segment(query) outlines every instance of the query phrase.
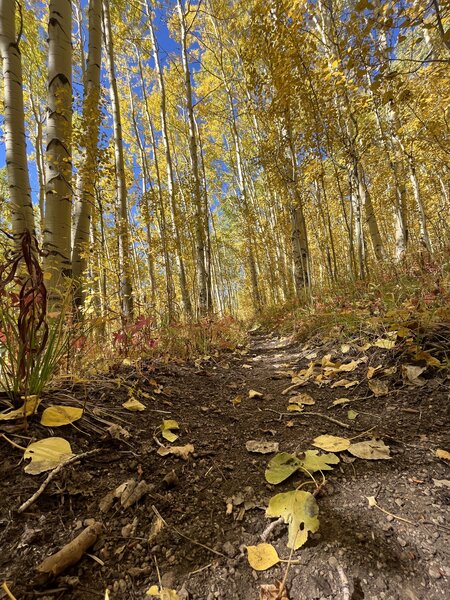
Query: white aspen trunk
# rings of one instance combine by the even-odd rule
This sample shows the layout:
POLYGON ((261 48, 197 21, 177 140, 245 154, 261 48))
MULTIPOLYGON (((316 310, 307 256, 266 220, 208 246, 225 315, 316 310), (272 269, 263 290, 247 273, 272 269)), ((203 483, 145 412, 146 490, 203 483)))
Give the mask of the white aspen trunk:
POLYGON ((201 317, 208 313, 208 282, 206 265, 204 220, 203 218, 201 185, 199 169, 197 140, 195 128, 195 119, 193 107, 191 76, 187 50, 187 34, 184 11, 181 0, 177 0, 177 6, 180 25, 182 62, 184 74, 185 92, 185 96, 189 127, 189 149, 192 169, 191 184, 192 188, 191 192, 195 214, 196 265, 198 289, 198 312, 201 317))
POLYGON ((100 96, 100 78, 102 35, 102 0, 89 0, 89 39, 87 63, 85 74, 85 85, 83 107, 83 121, 85 129, 83 136, 83 155, 78 177, 79 188, 75 205, 74 232, 74 239, 72 259, 72 267, 75 284, 74 300, 79 307, 84 305, 85 296, 82 285, 82 277, 87 267, 87 260, 89 241, 90 222, 94 203, 96 168, 96 158, 98 135, 100 120, 99 102, 100 96))
POLYGON ((47 120, 46 175, 46 194, 44 248, 47 253, 44 263, 45 270, 49 273, 48 287, 56 296, 61 288, 63 277, 71 275, 71 220, 72 198, 72 47, 71 39, 72 23, 72 0, 50 0, 48 30, 48 97, 47 120))
POLYGON ((423 204, 419 182, 417 176, 415 164, 412 154, 408 155, 408 162, 410 179, 413 191, 413 194, 419 216, 419 220, 420 238, 421 242, 430 253, 432 252, 432 247, 428 231, 427 221, 423 204))
POLYGON ((118 206, 119 252, 119 293, 123 318, 125 322, 132 320, 134 311, 132 289, 132 267, 130 251, 130 240, 125 173, 120 104, 115 73, 114 54, 109 6, 109 0, 103 0, 103 16, 107 63, 110 82, 110 92, 113 126, 116 172, 116 198, 118 206))
MULTIPOLYGON (((188 318, 192 317, 192 305, 188 290, 183 258, 182 253, 181 240, 179 234, 177 218, 178 214, 174 185, 174 171, 168 129, 166 103, 166 94, 164 77, 160 61, 154 28, 153 20, 154 16, 149 0, 146 0, 146 10, 153 53, 153 57, 158 80, 160 95, 160 106, 161 128, 166 163, 167 181, 167 190, 172 217, 179 270, 180 289, 183 302, 184 309, 188 318)), ((156 161, 156 145, 154 145, 154 153, 156 161)))
POLYGON ((21 56, 19 48, 19 41, 16 37, 15 24, 15 0, 0 0, 0 49, 3 66, 4 96, 4 124, 7 171, 12 220, 12 231, 15 236, 19 236, 26 230, 33 234, 35 229, 27 159, 24 120, 24 114, 22 72, 21 56))

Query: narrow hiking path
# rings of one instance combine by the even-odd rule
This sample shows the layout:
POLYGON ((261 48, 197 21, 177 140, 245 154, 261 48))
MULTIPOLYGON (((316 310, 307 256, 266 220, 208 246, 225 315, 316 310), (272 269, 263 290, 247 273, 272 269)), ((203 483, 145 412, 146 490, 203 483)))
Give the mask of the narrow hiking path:
MULTIPOLYGON (((392 366, 386 356, 352 347, 343 356, 340 349, 311 343, 304 346, 276 337, 253 334, 248 348, 196 361, 143 361, 120 365, 106 375, 53 390, 44 397, 42 406, 62 403, 86 406, 85 417, 74 425, 50 430, 34 421, 28 432, 18 434, 39 439, 56 434, 70 441, 75 454, 99 448, 100 452, 62 470, 35 502, 19 516, 15 509, 36 491, 45 476, 24 475, 19 452, 2 439, 0 443, 0 547, 0 574, 18 598, 79 599, 103 598, 108 587, 111 599, 143 599, 150 585, 158 583, 156 564, 164 586, 178 590, 182 600, 259 600, 261 584, 273 584, 284 578, 285 563, 264 572, 255 572, 248 564, 245 546, 258 544, 269 522, 264 512, 271 495, 296 488, 300 479, 294 477, 277 486, 268 485, 263 474, 272 454, 249 453, 245 443, 251 440, 278 442, 280 452, 301 452, 312 448, 312 440, 320 434, 383 440, 390 448, 391 460, 361 460, 344 453, 318 496, 320 528, 294 556, 299 562, 290 566, 286 582, 288 599, 436 600, 448 598, 450 591, 449 464, 433 455, 436 448, 448 448, 448 392, 444 376, 430 378, 422 386, 395 385, 385 396, 375 397, 363 377, 369 366, 392 366), (94 521, 103 523, 103 535, 82 561, 42 587, 36 586, 34 567, 44 558, 54 553, 94 521), (361 360, 354 371, 345 374, 359 383, 346 389, 310 379, 291 393, 308 393, 315 403, 305 407, 303 412, 287 412, 289 393, 282 394, 293 383, 289 371, 296 373, 314 362, 318 367, 339 360, 346 363, 361 360), (163 441, 159 429, 162 419, 175 419, 180 427, 175 445, 194 445, 187 459, 157 454, 163 441), (126 481, 147 482, 144 496, 126 509, 112 493, 126 481), (140 400, 147 408, 141 412, 129 412, 121 406, 128 399, 140 400), (367 497, 373 496, 384 511, 369 507, 367 497), (345 395, 350 402, 333 407, 333 401, 345 395), (349 407, 359 414, 349 420, 349 407), (250 399, 251 389, 262 394, 250 399), (349 584, 350 595, 346 595, 345 578, 349 584)), ((287 526, 279 526, 268 537, 282 558, 288 558, 287 526)), ((11 428, 6 435, 20 443, 11 428)))

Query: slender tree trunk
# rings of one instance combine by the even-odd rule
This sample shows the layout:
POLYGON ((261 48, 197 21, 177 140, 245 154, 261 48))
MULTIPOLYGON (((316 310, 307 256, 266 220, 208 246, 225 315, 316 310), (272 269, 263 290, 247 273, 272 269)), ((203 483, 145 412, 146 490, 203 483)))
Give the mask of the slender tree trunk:
POLYGON ((0 50, 3 63, 4 98, 4 125, 8 182, 11 207, 13 235, 20 236, 26 229, 33 234, 35 229, 26 150, 21 56, 19 48, 20 39, 16 37, 15 22, 15 0, 0 0, 0 50))
POLYGON ((47 139, 46 158, 46 194, 44 248, 47 253, 44 264, 46 270, 50 275, 47 285, 53 293, 58 294, 61 288, 62 278, 71 275, 71 221, 72 199, 72 47, 71 39, 72 23, 72 2, 68 0, 50 0, 49 9, 48 38, 48 56, 49 60, 48 75, 47 139))
POLYGON ((177 7, 180 24, 182 60, 185 82, 185 96, 189 127, 189 147, 192 171, 191 184, 192 188, 191 191, 195 215, 196 263, 199 300, 198 312, 201 317, 208 313, 208 281, 206 265, 204 220, 202 206, 202 196, 198 157, 198 148, 195 124, 191 78, 187 49, 187 32, 184 11, 181 0, 177 0, 177 7))
POLYGON ((180 286, 184 309, 188 318, 192 317, 192 306, 188 291, 180 238, 178 230, 177 217, 178 213, 175 194, 174 183, 174 173, 168 129, 168 125, 166 103, 166 94, 164 76, 160 62, 153 21, 154 15, 153 11, 151 7, 150 0, 146 0, 146 9, 153 52, 153 57, 158 80, 160 95, 160 106, 161 130, 165 154, 167 175, 167 190, 172 217, 179 269, 180 286))
POLYGON ((103 12, 106 54, 110 83, 110 91, 113 125, 116 172, 116 197, 118 206, 119 252, 119 292, 123 317, 126 322, 133 318, 132 269, 130 250, 130 240, 125 173, 120 105, 115 74, 114 55, 109 6, 109 0, 103 0, 103 12))
POLYGON ((96 171, 97 145, 100 120, 99 102, 100 94, 101 47, 102 37, 102 0, 89 0, 89 41, 83 107, 83 122, 84 126, 82 162, 78 174, 79 187, 75 207, 74 244, 72 258, 72 267, 75 284, 74 301, 79 306, 84 306, 84 296, 81 279, 87 267, 87 261, 89 234, 92 209, 95 201, 94 194, 96 171))

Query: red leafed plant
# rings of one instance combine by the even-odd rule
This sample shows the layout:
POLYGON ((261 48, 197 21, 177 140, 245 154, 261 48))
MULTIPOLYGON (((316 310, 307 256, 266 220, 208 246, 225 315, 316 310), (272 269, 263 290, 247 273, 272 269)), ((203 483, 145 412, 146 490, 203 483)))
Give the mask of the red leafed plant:
POLYGON ((40 252, 35 238, 29 231, 25 231, 19 239, 3 232, 13 243, 11 248, 7 249, 4 260, 0 265, 0 383, 14 405, 18 404, 22 395, 39 394, 53 374, 67 347, 68 338, 64 328, 64 310, 49 324, 47 317, 47 292, 44 280, 44 274, 39 263, 40 252))

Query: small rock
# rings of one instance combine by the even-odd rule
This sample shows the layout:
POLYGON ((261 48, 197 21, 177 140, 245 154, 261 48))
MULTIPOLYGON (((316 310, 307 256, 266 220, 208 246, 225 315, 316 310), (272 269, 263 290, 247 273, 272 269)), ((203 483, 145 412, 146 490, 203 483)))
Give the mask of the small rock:
POLYGON ((161 578, 161 583, 162 587, 170 588, 174 588, 175 586, 175 581, 176 577, 174 571, 169 571, 165 573, 164 573, 162 577, 161 578))
POLYGON ((223 544, 222 549, 225 554, 231 558, 235 557, 236 556, 238 552, 234 545, 229 541, 228 541, 223 544))
POLYGON ((403 538, 399 537, 398 536, 397 541, 401 547, 405 547, 407 544, 406 540, 403 538))
POLYGON ((440 570, 438 566, 436 565, 431 565, 429 568, 428 573, 430 577, 434 579, 438 579, 441 578, 442 575, 440 570))

